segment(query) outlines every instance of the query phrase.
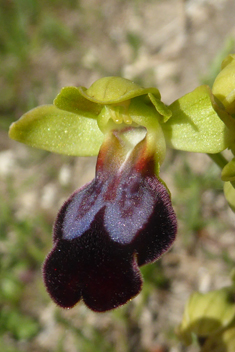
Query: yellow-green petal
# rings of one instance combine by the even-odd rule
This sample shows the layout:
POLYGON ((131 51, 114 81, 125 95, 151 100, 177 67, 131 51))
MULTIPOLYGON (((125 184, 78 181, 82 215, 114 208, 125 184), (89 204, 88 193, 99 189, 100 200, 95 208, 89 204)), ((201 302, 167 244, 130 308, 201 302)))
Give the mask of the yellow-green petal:
POLYGON ((169 106, 172 112, 172 117, 164 124, 162 126, 168 145, 174 149, 183 150, 191 152, 214 153, 220 152, 228 147, 231 142, 232 138, 231 134, 228 129, 213 108, 212 96, 210 88, 205 85, 197 88, 193 91, 180 98, 169 106))
POLYGON ((54 100, 54 105, 60 109, 75 113, 76 114, 86 117, 93 118, 97 118, 97 116, 100 112, 102 108, 102 106, 87 99, 81 94, 81 88, 87 89, 86 88, 80 87, 80 88, 74 87, 63 87, 60 92, 54 100))
POLYGON ((224 181, 235 181, 235 159, 234 157, 231 161, 226 164, 222 171, 221 175, 221 179, 224 181))
POLYGON ((87 99, 93 102, 100 104, 117 104, 128 100, 138 96, 145 95, 149 93, 153 93, 156 97, 160 99, 160 94, 157 88, 143 88, 129 80, 121 77, 111 76, 109 77, 104 77, 100 79, 93 83, 89 89, 86 89, 82 87, 79 87, 81 94, 87 99))
POLYGON ((235 188, 234 188, 232 183, 230 182, 225 182, 224 185, 224 191, 225 197, 230 207, 233 211, 234 213, 235 211, 235 188))
POLYGON ((34 147, 62 154, 78 156, 86 156, 97 155, 103 140, 103 135, 99 129, 96 120, 61 110, 53 105, 42 105, 26 113, 17 121, 11 125, 9 132, 10 138, 28 145, 34 147))
POLYGON ((162 116, 163 116, 163 119, 162 119, 164 123, 167 122, 172 115, 172 111, 157 97, 153 94, 152 93, 148 93, 148 96, 152 103, 155 107, 158 113, 162 116))

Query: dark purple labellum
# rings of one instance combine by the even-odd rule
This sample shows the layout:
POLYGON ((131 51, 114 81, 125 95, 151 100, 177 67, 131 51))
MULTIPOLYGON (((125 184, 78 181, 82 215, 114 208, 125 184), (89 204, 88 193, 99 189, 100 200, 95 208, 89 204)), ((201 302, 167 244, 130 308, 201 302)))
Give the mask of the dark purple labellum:
POLYGON ((115 163, 115 152, 121 152, 122 148, 117 141, 116 137, 112 137, 113 145, 107 149, 107 144, 103 146, 98 159, 96 176, 93 181, 73 194, 62 207, 58 215, 54 228, 54 247, 44 263, 44 278, 47 289, 53 300, 62 307, 73 307, 81 298, 88 307, 95 311, 101 312, 115 308, 125 303, 140 292, 142 284, 142 279, 138 266, 157 260, 161 255, 169 249, 175 238, 177 225, 175 214, 172 207, 169 195, 165 187, 154 174, 154 164, 152 158, 142 158, 146 154, 145 141, 140 142, 125 160, 121 158, 115 163))

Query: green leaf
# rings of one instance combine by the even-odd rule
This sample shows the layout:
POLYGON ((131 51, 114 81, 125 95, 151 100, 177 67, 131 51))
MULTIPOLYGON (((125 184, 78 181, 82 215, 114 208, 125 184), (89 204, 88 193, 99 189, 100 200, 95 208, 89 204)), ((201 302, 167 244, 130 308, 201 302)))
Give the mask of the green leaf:
POLYGON ((212 95, 209 87, 204 85, 199 87, 172 103, 169 107, 172 112, 172 117, 164 124, 162 126, 168 145, 174 149, 183 150, 191 152, 214 153, 220 152, 228 147, 232 139, 231 134, 227 128, 213 108, 212 95))
POLYGON ((97 155, 103 140, 103 135, 99 129, 96 120, 61 110, 53 105, 42 105, 26 113, 16 122, 11 125, 9 132, 10 138, 34 147, 62 154, 78 156, 88 156, 97 155))

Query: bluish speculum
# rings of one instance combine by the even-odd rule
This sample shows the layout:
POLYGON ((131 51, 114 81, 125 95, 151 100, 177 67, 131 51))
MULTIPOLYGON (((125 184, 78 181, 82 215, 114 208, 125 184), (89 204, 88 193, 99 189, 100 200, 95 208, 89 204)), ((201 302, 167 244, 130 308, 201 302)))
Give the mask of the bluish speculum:
MULTIPOLYGON (((123 130, 112 131, 101 148, 97 163, 96 178, 91 184, 79 192, 79 195, 74 197, 68 206, 66 215, 64 219, 64 239, 71 239, 80 236, 83 232, 89 228, 96 214, 105 206, 104 219, 104 223, 107 230, 110 234, 111 239, 124 244, 130 242, 137 229, 146 221, 153 205, 153 201, 150 196, 146 200, 146 194, 141 188, 143 173, 149 172, 153 165, 149 165, 149 170, 143 170, 143 160, 145 149, 144 145, 146 137, 133 148, 130 142, 127 143, 127 135, 129 127, 123 130), (148 205, 141 207, 140 203, 140 198, 142 203, 148 205), (77 207, 81 210, 78 214, 77 207)), ((139 137, 146 134, 145 129, 139 128, 139 137)))

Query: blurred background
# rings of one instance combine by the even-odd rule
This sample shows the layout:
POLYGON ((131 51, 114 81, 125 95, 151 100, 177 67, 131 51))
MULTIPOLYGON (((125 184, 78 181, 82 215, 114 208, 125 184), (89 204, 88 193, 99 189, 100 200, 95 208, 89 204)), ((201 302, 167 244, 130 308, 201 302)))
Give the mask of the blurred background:
POLYGON ((94 177, 95 158, 77 158, 57 155, 25 146, 9 139, 7 133, 10 124, 30 109, 38 105, 50 103, 63 86, 89 86, 101 76, 120 75, 146 87, 155 86, 159 88, 164 102, 168 104, 201 84, 211 84, 219 70, 222 59, 229 53, 235 51, 235 0, 66 0, 0 0, 0 217, 0 351, 7 352, 170 352, 199 351, 196 346, 185 349, 175 334, 175 329, 181 319, 185 302, 194 289, 204 292, 230 284, 229 273, 234 264, 235 256, 235 216, 228 207, 223 195, 220 171, 206 155, 169 151, 160 175, 171 190, 173 202, 179 221, 178 237, 171 251, 156 263, 142 268, 145 282, 141 294, 125 306, 113 312, 98 314, 91 312, 81 303, 71 310, 61 310, 50 300, 43 285, 41 271, 42 264, 52 245, 51 230, 57 212, 65 199, 76 189, 94 177))

